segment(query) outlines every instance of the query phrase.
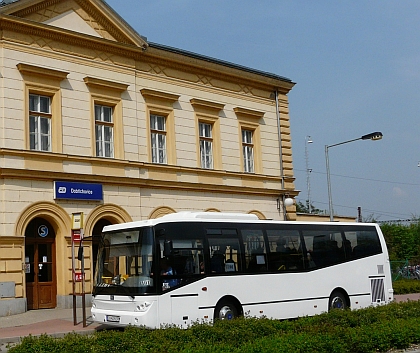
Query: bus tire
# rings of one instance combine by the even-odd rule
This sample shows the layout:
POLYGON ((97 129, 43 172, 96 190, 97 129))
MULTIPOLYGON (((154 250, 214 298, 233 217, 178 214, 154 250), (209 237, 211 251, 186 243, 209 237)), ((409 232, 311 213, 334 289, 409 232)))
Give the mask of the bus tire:
POLYGON ((230 301, 226 300, 221 300, 217 305, 215 309, 214 318, 215 322, 217 320, 231 320, 238 317, 238 311, 236 306, 230 301))
POLYGON ((333 291, 329 299, 329 304, 328 311, 330 311, 334 309, 338 309, 343 310, 348 308, 347 301, 345 295, 340 291, 334 290, 336 291, 333 291))

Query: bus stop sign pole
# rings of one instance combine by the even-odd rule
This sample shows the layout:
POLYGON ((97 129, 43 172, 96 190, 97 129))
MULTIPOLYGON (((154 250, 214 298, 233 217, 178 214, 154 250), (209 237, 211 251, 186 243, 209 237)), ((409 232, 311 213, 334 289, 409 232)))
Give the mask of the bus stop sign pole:
POLYGON ((83 239, 83 213, 73 213, 72 218, 72 234, 71 238, 72 244, 72 282, 73 304, 73 320, 75 327, 77 324, 77 296, 82 296, 83 327, 87 327, 86 320, 86 312, 85 289, 85 275, 84 262, 83 239), (80 267, 80 272, 76 270, 76 266, 75 245, 77 242, 79 245, 77 259, 81 262, 80 267), (76 288, 76 283, 81 283, 81 293, 77 293, 76 288))

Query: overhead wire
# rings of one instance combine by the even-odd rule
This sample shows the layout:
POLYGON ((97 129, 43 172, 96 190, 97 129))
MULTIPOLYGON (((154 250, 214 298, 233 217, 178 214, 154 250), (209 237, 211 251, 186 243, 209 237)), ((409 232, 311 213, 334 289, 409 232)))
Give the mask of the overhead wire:
MULTIPOLYGON (((359 177, 345 175, 335 174, 331 173, 330 175, 344 178, 360 180, 369 181, 379 182, 383 183, 396 184, 411 186, 420 186, 420 183, 412 183, 397 181, 390 181, 375 179, 359 177)), ((326 175, 326 173, 324 172, 320 172, 314 171, 312 168, 311 173, 318 174, 326 175)), ((294 171, 305 172, 306 174, 306 170, 294 169, 294 171)))
MULTIPOLYGON (((331 174, 332 176, 344 178, 357 180, 368 181, 383 183, 403 185, 410 186, 420 186, 420 183, 413 183, 397 181, 382 180, 360 177, 352 176, 337 174, 331 174)), ((413 217, 416 218, 412 214, 410 215, 394 212, 390 213, 390 212, 380 210, 376 210, 364 208, 363 211, 368 212, 375 214, 379 216, 384 216, 398 218, 404 218, 409 219, 413 217)), ((334 204, 338 207, 350 209, 355 210, 354 206, 334 204)), ((324 172, 318 172, 312 169, 310 173, 325 175, 327 174, 324 172)), ((316 202, 316 204, 327 205, 327 203, 318 201, 311 200, 312 202, 316 202)), ((301 172, 306 172, 306 170, 294 169, 294 171, 301 172)), ((303 201, 306 202, 306 200, 303 201)), ((296 199, 299 200, 301 199, 296 199)))
MULTIPOLYGON (((416 219, 416 216, 412 215, 402 214, 404 213, 393 212, 391 213, 386 211, 369 209, 365 207, 362 211, 371 213, 378 218, 382 216, 385 216, 395 218, 400 218, 409 219, 413 218, 416 219)), ((334 204, 335 206, 352 210, 354 211, 356 207, 352 206, 348 206, 344 205, 334 204)), ((328 207, 328 203, 320 201, 312 200, 310 201, 316 206, 317 205, 327 205, 328 207)), ((296 200, 305 204, 306 200, 304 200, 300 198, 296 198, 296 200)), ((323 211, 327 212, 327 209, 323 211)))

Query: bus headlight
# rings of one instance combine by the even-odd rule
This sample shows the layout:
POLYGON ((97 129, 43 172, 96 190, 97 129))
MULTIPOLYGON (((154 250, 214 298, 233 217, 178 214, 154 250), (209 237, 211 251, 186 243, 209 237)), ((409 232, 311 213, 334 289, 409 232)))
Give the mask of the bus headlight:
POLYGON ((151 303, 149 302, 143 302, 145 303, 141 303, 136 306, 136 311, 140 312, 144 312, 148 310, 147 309, 151 306, 151 303))

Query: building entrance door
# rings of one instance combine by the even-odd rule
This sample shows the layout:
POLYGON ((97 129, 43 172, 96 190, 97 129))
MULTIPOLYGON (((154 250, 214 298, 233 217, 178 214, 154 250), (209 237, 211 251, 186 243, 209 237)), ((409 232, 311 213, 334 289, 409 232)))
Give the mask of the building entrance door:
POLYGON ((55 234, 50 224, 42 218, 36 218, 30 222, 25 233, 25 262, 26 284, 26 293, 28 309, 43 309, 56 307, 56 297, 57 293, 55 253, 55 234))

